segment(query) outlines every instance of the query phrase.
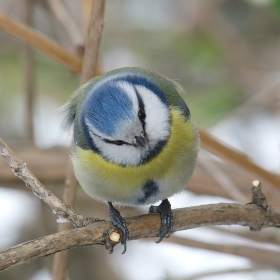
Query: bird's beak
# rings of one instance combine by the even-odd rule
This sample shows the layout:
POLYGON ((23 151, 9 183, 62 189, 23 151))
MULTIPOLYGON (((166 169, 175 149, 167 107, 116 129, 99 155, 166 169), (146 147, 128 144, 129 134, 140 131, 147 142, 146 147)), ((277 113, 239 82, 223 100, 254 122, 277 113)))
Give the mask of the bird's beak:
POLYGON ((135 136, 136 143, 137 145, 146 149, 148 149, 148 145, 147 140, 145 137, 139 136, 135 136))

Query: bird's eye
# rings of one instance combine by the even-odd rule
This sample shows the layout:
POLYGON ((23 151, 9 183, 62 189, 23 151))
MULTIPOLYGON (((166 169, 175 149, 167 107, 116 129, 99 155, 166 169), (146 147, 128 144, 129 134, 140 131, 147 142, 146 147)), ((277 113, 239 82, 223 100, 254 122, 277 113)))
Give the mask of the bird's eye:
POLYGON ((139 119, 140 121, 144 121, 146 117, 145 111, 143 109, 139 109, 138 114, 139 119))

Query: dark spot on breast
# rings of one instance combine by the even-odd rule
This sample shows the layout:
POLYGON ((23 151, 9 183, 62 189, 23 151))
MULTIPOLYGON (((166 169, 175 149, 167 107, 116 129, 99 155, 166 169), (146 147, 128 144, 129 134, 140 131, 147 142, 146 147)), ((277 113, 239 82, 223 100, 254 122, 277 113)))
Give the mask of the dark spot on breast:
POLYGON ((159 189, 157 185, 153 180, 148 180, 145 185, 142 187, 143 193, 144 194, 143 197, 139 198, 138 201, 139 204, 145 204, 149 198, 158 194, 159 193, 159 189))

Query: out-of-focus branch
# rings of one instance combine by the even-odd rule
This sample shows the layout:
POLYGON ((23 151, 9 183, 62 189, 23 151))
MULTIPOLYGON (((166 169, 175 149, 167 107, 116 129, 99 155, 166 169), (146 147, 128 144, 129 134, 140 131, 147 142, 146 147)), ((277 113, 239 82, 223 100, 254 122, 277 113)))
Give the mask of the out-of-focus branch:
POLYGON ((213 271, 205 272, 196 274, 192 276, 186 277, 179 279, 181 278, 172 279, 175 280, 198 280, 205 277, 209 277, 221 275, 230 274, 236 274, 249 272, 253 272, 267 269, 261 265, 259 266, 255 266, 247 268, 243 268, 229 269, 213 271))
POLYGON ((95 0, 82 0, 83 15, 83 19, 84 31, 86 37, 88 31, 88 27, 90 26, 89 22, 90 22, 92 8, 93 2, 95 0))
POLYGON ((242 192, 229 178, 222 170, 218 167, 213 159, 210 159, 210 157, 207 153, 209 160, 207 161, 202 161, 199 163, 203 165, 203 166, 214 179, 223 190, 227 192, 232 199, 241 202, 245 203, 247 201, 245 196, 242 192), (210 164, 209 163, 210 160, 210 164))
POLYGON ((214 154, 225 160, 236 163, 237 164, 245 169, 250 171, 254 173, 260 180, 264 180, 272 184, 275 188, 280 189, 280 176, 265 170, 253 162, 244 155, 223 143, 212 136, 207 132, 203 130, 200 130, 201 142, 202 147, 214 154))
MULTIPOLYGON (((24 87, 26 103, 25 107, 26 129, 26 136, 28 143, 33 144, 34 142, 34 124, 33 126, 34 118, 34 110, 35 88, 35 76, 34 51, 27 43, 23 43, 23 57, 24 69, 23 73, 24 79, 24 87)), ((24 13, 25 21, 28 26, 32 27, 33 23, 33 14, 35 1, 31 0, 25 0, 25 9, 24 13)))
POLYGON ((238 238, 244 239, 262 244, 272 244, 280 246, 280 237, 278 232, 272 229, 260 232, 244 231, 234 230, 230 228, 220 227, 213 227, 212 229, 217 232, 225 235, 234 236, 238 238))
POLYGON ((72 42, 75 47, 83 42, 83 37, 74 21, 71 17, 67 9, 64 5, 61 0, 48 0, 48 2, 50 6, 52 11, 55 15, 66 31, 72 42))
POLYGON ((273 267, 279 267, 280 263, 279 256, 279 251, 273 250, 257 247, 245 245, 229 244, 218 244, 205 242, 187 238, 175 236, 170 237, 170 239, 166 239, 165 242, 170 242, 181 245, 198 249, 210 250, 216 252, 234 255, 247 258, 257 263, 261 263, 268 266, 273 267))
MULTIPOLYGON (((67 166, 66 176, 65 181, 63 193, 63 202, 67 205, 68 205, 72 208, 74 208, 76 197, 78 183, 75 177, 73 170, 72 164, 69 159, 67 166)), ((53 262, 52 271, 52 279, 55 280, 63 280, 67 278, 67 268, 68 250, 64 250, 66 251, 59 252, 55 254, 53 262)), ((71 224, 69 223, 59 223, 58 228, 58 232, 62 232, 71 228, 71 224)))
POLYGON ((95 0, 92 5, 90 21, 89 22, 89 27, 85 47, 85 53, 83 58, 83 62, 80 82, 83 84, 90 79, 93 78, 97 67, 98 55, 99 47, 102 34, 104 23, 104 18, 105 0, 95 0))
POLYGON ((42 34, 30 28, 26 25, 6 14, 0 11, 0 28, 6 31, 19 38, 33 47, 43 52, 64 65, 72 71, 76 73, 80 73, 82 66, 82 61, 80 57, 70 52, 42 34))

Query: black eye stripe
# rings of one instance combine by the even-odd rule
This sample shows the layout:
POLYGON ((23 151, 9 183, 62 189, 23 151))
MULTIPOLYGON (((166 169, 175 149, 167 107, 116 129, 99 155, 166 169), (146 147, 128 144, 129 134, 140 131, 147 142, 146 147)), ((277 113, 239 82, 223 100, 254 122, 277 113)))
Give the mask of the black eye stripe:
POLYGON ((116 140, 102 139, 104 142, 112 144, 119 146, 124 145, 132 145, 124 141, 120 140, 116 140))
POLYGON ((146 116, 144 103, 143 100, 138 92, 136 88, 135 87, 135 92, 137 97, 138 103, 139 108, 138 113, 139 120, 142 122, 143 128, 145 131, 145 120, 146 116))
POLYGON ((96 134, 92 134, 97 137, 101 140, 106 143, 108 143, 120 146, 123 145, 131 145, 131 144, 121 140, 111 140, 104 138, 103 138, 100 136, 96 134))

